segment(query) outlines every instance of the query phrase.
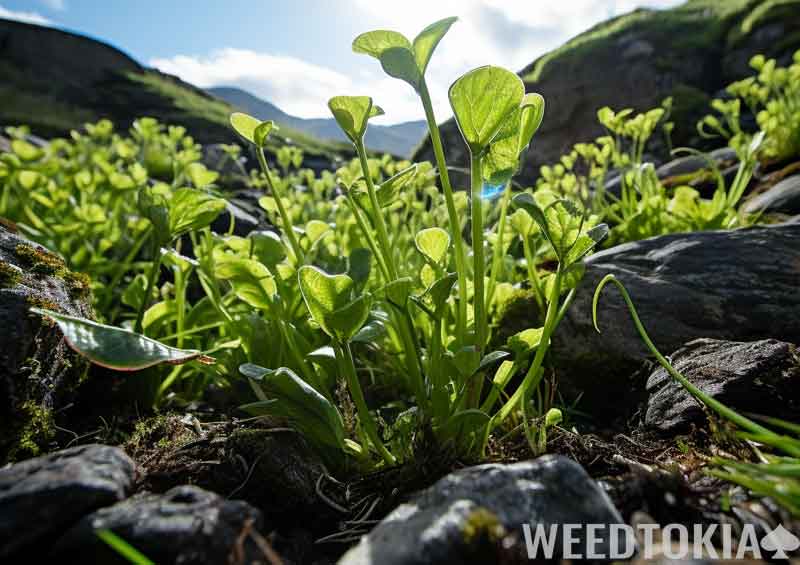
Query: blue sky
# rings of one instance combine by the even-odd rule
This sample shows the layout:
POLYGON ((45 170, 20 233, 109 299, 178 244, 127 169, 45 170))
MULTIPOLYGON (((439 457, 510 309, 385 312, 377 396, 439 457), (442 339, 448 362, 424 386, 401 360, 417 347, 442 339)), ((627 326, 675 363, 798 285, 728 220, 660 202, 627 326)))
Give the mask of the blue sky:
POLYGON ((176 75, 199 86, 230 85, 242 87, 278 105, 287 112, 304 117, 327 117, 326 99, 337 94, 371 94, 387 112, 384 123, 423 118, 410 87, 384 76, 376 60, 351 52, 351 40, 361 32, 376 28, 395 29, 412 37, 428 23, 453 14, 460 18, 439 47, 429 69, 429 80, 439 119, 449 116, 445 90, 452 81, 471 68, 485 64, 497 64, 515 70, 601 20, 641 6, 660 8, 677 4, 677 0, 411 0, 399 1, 359 0, 0 0, 0 16, 25 20, 79 32, 113 44, 141 62, 176 75))

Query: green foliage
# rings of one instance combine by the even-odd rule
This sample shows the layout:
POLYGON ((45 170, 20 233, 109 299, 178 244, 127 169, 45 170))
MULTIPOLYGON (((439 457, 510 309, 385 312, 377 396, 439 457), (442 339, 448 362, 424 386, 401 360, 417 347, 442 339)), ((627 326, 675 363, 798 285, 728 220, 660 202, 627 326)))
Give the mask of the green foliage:
POLYGON ((697 387, 671 365, 652 342, 639 317, 632 300, 622 282, 610 273, 601 280, 595 291, 592 308, 593 321, 598 333, 597 318, 597 309, 601 292, 607 284, 612 283, 618 288, 628 308, 637 331, 647 348, 669 375, 691 394, 696 400, 739 429, 738 435, 742 440, 747 440, 759 462, 750 463, 717 456, 711 461, 717 467, 711 470, 710 474, 741 485, 762 496, 768 496, 784 507, 796 517, 800 515, 800 425, 765 416, 757 419, 780 431, 775 431, 731 409, 697 387), (774 453, 764 453, 768 448, 774 453))
POLYGON ((730 98, 712 100, 712 107, 718 115, 707 115, 697 124, 701 135, 712 137, 721 136, 727 139, 731 147, 742 153, 751 142, 754 133, 744 131, 740 121, 742 111, 746 109, 754 116, 764 139, 760 152, 763 158, 779 162, 800 154, 800 107, 797 102, 800 97, 800 50, 794 54, 793 63, 788 67, 778 67, 774 59, 767 60, 763 55, 756 55, 749 62, 756 74, 731 84, 726 89, 730 98))

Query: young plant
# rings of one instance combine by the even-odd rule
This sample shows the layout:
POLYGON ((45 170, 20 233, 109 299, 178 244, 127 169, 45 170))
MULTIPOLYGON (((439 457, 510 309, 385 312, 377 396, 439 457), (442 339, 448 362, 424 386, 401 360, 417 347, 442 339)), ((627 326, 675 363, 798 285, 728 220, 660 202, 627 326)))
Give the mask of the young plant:
POLYGON ((782 455, 765 455, 758 449, 754 448, 761 462, 757 464, 734 461, 717 456, 711 461, 720 468, 712 470, 711 474, 741 485, 765 496, 769 496, 786 508, 795 516, 800 516, 800 429, 797 425, 774 418, 761 418, 765 423, 790 434, 776 432, 733 410, 698 388, 681 373, 675 369, 653 344, 642 323, 627 289, 612 273, 602 279, 595 290, 592 307, 593 322, 596 330, 600 332, 597 322, 597 309, 602 289, 611 282, 618 288, 628 308, 635 327, 646 347, 665 370, 674 379, 701 404, 712 410, 719 416, 740 428, 739 437, 753 443, 774 449, 782 455))

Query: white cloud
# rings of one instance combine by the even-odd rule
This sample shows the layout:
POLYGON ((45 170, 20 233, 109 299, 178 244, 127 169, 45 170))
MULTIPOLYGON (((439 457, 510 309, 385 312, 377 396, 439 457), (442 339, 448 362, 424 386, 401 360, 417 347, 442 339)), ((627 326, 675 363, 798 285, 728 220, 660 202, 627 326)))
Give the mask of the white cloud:
POLYGON ((0 5, 0 18, 12 20, 39 25, 50 26, 54 24, 54 22, 38 13, 34 12, 16 11, 9 10, 0 5))
MULTIPOLYGON (((680 0, 562 0, 558 1, 504 0, 404 0, 402 10, 387 9, 386 3, 373 0, 349 0, 370 29, 397 29, 412 38, 428 23, 452 15, 458 15, 459 19, 437 50, 428 72, 428 80, 438 120, 443 120, 451 115, 447 99, 447 88, 458 76, 479 65, 494 64, 518 71, 541 55, 602 20, 631 10, 640 5, 659 8, 677 4, 680 0)), ((354 77, 290 56, 268 54, 226 47, 207 56, 180 56, 151 60, 151 65, 203 87, 218 85, 236 85, 268 100, 290 113, 304 117, 329 117, 326 106, 327 98, 334 94, 372 94, 388 114, 379 121, 389 123, 424 118, 412 88, 382 74, 378 62, 363 55, 354 77)))

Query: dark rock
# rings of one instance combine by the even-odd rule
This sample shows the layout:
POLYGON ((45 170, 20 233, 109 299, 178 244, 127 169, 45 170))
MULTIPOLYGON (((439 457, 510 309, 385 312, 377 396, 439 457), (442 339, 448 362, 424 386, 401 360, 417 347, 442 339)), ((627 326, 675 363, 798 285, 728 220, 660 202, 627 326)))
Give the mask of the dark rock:
POLYGON ((744 208, 747 213, 777 213, 791 215, 800 214, 800 175, 796 175, 785 178, 764 192, 747 201, 744 208))
POLYGON ((659 167, 656 171, 657 176, 661 179, 670 177, 690 175, 707 168, 709 164, 706 157, 698 155, 688 155, 668 162, 659 167))
POLYGON ((116 555, 95 535, 98 530, 111 530, 154 562, 205 565, 228 563, 266 563, 247 531, 257 531, 262 527, 261 512, 244 502, 225 499, 218 495, 193 486, 179 486, 164 494, 142 494, 85 516, 58 541, 51 554, 60 562, 77 563, 126 563, 116 555))
POLYGON ((31 562, 32 556, 40 554, 62 531, 87 514, 99 508, 113 504, 125 498, 133 482, 135 463, 119 448, 99 445, 83 445, 32 459, 0 469, 0 561, 16 555, 31 562))
MULTIPOLYGON (((764 414, 796 421, 800 415, 800 361, 795 345, 771 339, 752 342, 734 342, 705 339, 691 341, 669 357, 673 366, 701 390, 726 405, 739 411, 764 414)), ((702 422, 704 418, 701 405, 660 366, 648 379, 647 390, 649 394, 645 421, 648 426, 662 432, 671 432, 687 428, 690 423, 702 422)))
POLYGON ((726 147, 722 147, 709 152, 708 155, 718 163, 728 163, 738 161, 738 156, 735 149, 727 146, 726 147))
POLYGON ((800 342, 800 294, 797 290, 800 277, 800 225, 795 223, 736 230, 667 235, 617 246, 591 256, 586 262, 586 274, 578 289, 575 300, 556 332, 550 351, 559 375, 562 391, 571 395, 584 391, 582 407, 588 410, 627 410, 633 402, 620 402, 621 397, 633 400, 629 380, 631 375, 649 355, 633 325, 628 309, 613 284, 605 289, 598 308, 598 321, 602 334, 595 332, 592 322, 592 298, 596 284, 611 272, 627 287, 642 322, 656 346, 664 353, 673 351, 690 340, 701 337, 739 341, 773 338, 795 343, 800 342))
MULTIPOLYGON (((507 465, 489 464, 466 468, 450 474, 392 512, 339 561, 340 565, 405 565, 431 563, 470 563, 485 562, 486 547, 498 542, 498 536, 514 543, 513 551, 517 558, 526 555, 522 524, 543 524, 547 529, 554 524, 620 524, 623 520, 606 495, 577 462, 564 457, 547 455, 534 460, 507 465)), ((608 547, 608 531, 604 539, 601 530, 598 551, 608 547)), ((502 543, 504 551, 512 551, 508 543, 502 543)), ((555 548, 561 548, 560 537, 555 548)), ((620 537, 620 548, 626 542, 620 537)), ((579 541, 575 547, 586 547, 579 541)), ((580 540, 582 533, 574 532, 580 540)))
POLYGON ((53 414, 70 403, 87 366, 86 362, 66 345, 58 328, 28 310, 32 307, 46 308, 75 316, 92 318, 91 300, 88 281, 66 270, 64 260, 0 225, 0 351, 0 420, 3 424, 0 434, 0 462, 38 455, 40 448, 49 444, 54 435, 53 414))

